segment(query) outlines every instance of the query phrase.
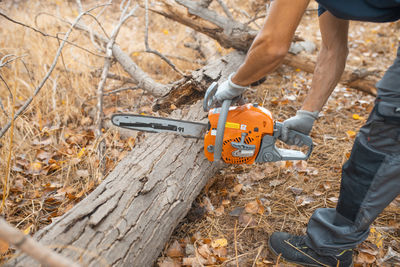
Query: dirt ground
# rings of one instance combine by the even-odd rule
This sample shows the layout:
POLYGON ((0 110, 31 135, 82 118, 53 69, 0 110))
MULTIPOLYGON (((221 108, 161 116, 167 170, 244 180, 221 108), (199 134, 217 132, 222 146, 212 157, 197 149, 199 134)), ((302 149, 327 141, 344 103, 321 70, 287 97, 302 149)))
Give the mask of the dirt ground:
MULTIPOLYGON (((356 132, 362 126, 373 106, 374 97, 339 84, 325 106, 311 134, 315 146, 309 161, 229 166, 216 175, 197 199, 188 215, 175 230, 158 260, 158 266, 286 266, 278 259, 274 259, 266 246, 270 234, 276 231, 285 231, 304 235, 308 219, 316 208, 335 207, 338 197, 342 165, 348 159, 356 132)), ((1 176, 1 198, 3 202, 1 214, 9 222, 27 234, 33 234, 59 216, 65 213, 94 189, 105 177, 98 171, 97 144, 94 137, 97 87, 100 77, 94 74, 103 68, 103 58, 95 55, 102 53, 90 39, 75 31, 70 40, 92 52, 70 46, 63 50, 63 56, 52 76, 24 114, 14 123, 13 134, 9 132, 0 138, 1 176)), ((0 59, 9 54, 23 57, 24 61, 15 59, 8 67, 0 67, 0 73, 9 86, 0 83, 2 110, 0 114, 0 125, 4 126, 12 110, 20 107, 32 94, 34 85, 40 81, 51 63, 58 45, 56 40, 0 18, 0 59), (10 89, 16 98, 9 97, 10 89)), ((202 55, 188 46, 200 37, 190 29, 152 13, 149 28, 149 45, 166 55, 182 70, 187 72, 199 68, 209 60, 231 52, 207 37, 201 36, 206 54, 202 55)), ((352 22, 350 26, 348 66, 374 72, 380 76, 393 61, 399 40, 400 23, 379 24, 352 22)), ((247 91, 246 96, 251 102, 260 104, 271 111, 277 121, 282 121, 294 115, 300 107, 311 84, 312 75, 299 68, 295 69, 283 65, 269 75, 264 83, 247 91)), ((369 238, 357 248, 355 258, 356 266, 400 266, 400 198, 396 198, 374 222, 369 238)), ((78 13, 75 1, 1 1, 0 8, 13 18, 53 35, 65 32, 69 28, 59 18, 73 19, 78 13)), ((144 10, 139 8, 136 15, 121 30, 117 42, 141 68, 159 82, 167 83, 179 80, 181 76, 156 56, 144 52, 144 10)), ((138 89, 109 94, 104 101, 104 112, 106 116, 118 111, 156 115, 151 108, 154 98, 138 89)), ((136 138, 123 138, 115 129, 104 129, 104 138, 107 144, 105 173, 111 172, 116 163, 135 147, 136 138)), ((309 56, 316 57, 321 41, 315 2, 311 2, 296 35, 315 44, 316 48, 309 56)), ((250 1, 226 0, 235 18, 245 22, 264 6, 265 1, 250 1)), ((119 15, 119 6, 116 2, 98 18, 106 32, 110 32, 119 15)), ((105 88, 107 92, 131 86, 118 80, 110 80, 105 88)), ((15 251, 0 247, 2 261, 9 259, 15 251)), ((110 70, 118 75, 127 76, 117 63, 110 70)), ((262 24, 262 17, 250 25, 256 29, 262 24)), ((94 5, 94 1, 82 2, 86 8, 94 5)), ((211 8, 219 8, 214 2, 211 8)), ((86 23, 94 22, 87 17, 86 23)))

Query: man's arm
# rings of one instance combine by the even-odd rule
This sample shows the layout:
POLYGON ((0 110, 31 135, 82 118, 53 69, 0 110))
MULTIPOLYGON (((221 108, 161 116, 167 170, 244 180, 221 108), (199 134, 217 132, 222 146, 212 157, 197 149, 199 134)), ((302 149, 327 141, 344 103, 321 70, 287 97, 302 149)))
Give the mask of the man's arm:
POLYGON ((247 54, 244 62, 232 78, 232 82, 237 85, 246 86, 261 79, 268 73, 276 69, 282 61, 290 46, 293 36, 305 10, 308 6, 309 0, 274 0, 270 7, 267 18, 262 28, 254 40, 247 54))
POLYGON ((339 19, 333 16, 330 12, 326 11, 319 17, 320 28, 322 40, 321 49, 317 59, 316 67, 315 67, 311 89, 303 103, 302 110, 311 111, 311 112, 320 111, 339 81, 344 70, 348 52, 347 42, 349 22, 346 20, 339 19))

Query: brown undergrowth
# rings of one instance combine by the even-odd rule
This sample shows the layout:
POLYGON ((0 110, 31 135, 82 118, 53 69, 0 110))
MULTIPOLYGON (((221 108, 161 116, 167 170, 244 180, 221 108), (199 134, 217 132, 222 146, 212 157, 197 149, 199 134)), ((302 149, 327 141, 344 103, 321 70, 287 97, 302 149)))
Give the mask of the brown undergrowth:
MULTIPOLYGON (((267 238, 273 231, 287 231, 299 234, 304 233, 308 219, 317 207, 334 207, 338 197, 341 167, 349 156, 355 133, 364 122, 373 104, 373 97, 338 86, 313 129, 312 136, 315 146, 312 157, 306 162, 268 164, 245 166, 230 166, 219 173, 197 199, 192 210, 175 231, 158 261, 161 266, 181 266, 185 261, 195 266, 209 265, 220 266, 266 266, 279 264, 267 250, 267 238)), ((0 212, 6 220, 27 234, 32 234, 66 212, 93 190, 105 178, 98 170, 97 143, 94 137, 96 104, 96 89, 100 78, 95 74, 103 68, 104 58, 88 37, 75 29, 69 40, 91 52, 70 45, 66 46, 53 74, 25 112, 14 122, 12 142, 9 130, 0 140, 0 154, 1 198, 5 204, 0 212), (10 169, 6 164, 11 154, 10 169)), ((9 54, 19 57, 0 69, 0 73, 7 85, 0 80, 1 101, 4 108, 0 112, 0 126, 5 125, 14 110, 18 109, 30 96, 47 71, 60 42, 0 18, 0 59, 9 54)), ((187 72, 200 67, 209 58, 228 53, 212 40, 203 44, 210 53, 205 55, 185 44, 195 42, 195 34, 183 26, 152 14, 149 32, 149 42, 151 47, 169 56, 177 67, 187 72)), ((247 97, 271 110, 277 120, 283 120, 295 114, 311 84, 311 74, 283 66, 268 77, 265 83, 248 92, 247 97)), ((370 70, 384 70, 393 60, 398 40, 398 24, 377 24, 353 23, 351 27, 349 65, 370 70)), ((68 25, 58 18, 72 19, 78 15, 74 1, 5 1, 0 4, 0 8, 15 19, 49 34, 61 36, 68 30, 68 25)), ((400 209, 398 200, 390 204, 373 225, 374 232, 358 249, 357 262, 362 265, 382 266, 391 262, 384 257, 400 251, 399 215, 400 209)), ((144 12, 142 8, 121 30, 117 43, 147 72, 158 82, 168 83, 182 78, 155 55, 144 53, 144 12)), ((151 106, 155 99, 138 88, 106 96, 104 112, 106 117, 116 111, 152 114, 151 106)), ((105 175, 112 170, 115 165, 139 140, 134 136, 124 137, 114 130, 104 129, 103 136, 107 143, 105 175)), ((297 34, 319 45, 319 36, 314 2, 305 16, 297 34)), ((253 1, 246 6, 238 1, 225 1, 234 7, 233 14, 246 21, 242 8, 252 16, 264 1, 253 1)), ((106 10, 99 19, 106 31, 110 32, 119 14, 117 2, 106 10)), ((106 92, 134 85, 118 80, 108 80, 106 92)), ((127 76, 117 63, 112 65, 111 72, 121 76, 127 76)), ((0 247, 3 261, 15 252, 0 247)), ((93 6, 95 1, 83 3, 85 7, 93 6)), ((84 18, 86 23, 93 23, 92 19, 84 18)), ((254 27, 261 25, 261 18, 254 27)), ((101 28, 94 26, 101 33, 101 28)))

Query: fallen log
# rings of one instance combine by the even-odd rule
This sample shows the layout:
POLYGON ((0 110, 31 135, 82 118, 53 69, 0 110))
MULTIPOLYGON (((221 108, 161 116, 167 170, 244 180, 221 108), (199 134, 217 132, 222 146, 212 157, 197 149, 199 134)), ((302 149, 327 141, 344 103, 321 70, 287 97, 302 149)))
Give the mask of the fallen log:
MULTIPOLYGON (((54 248, 61 254, 86 266, 152 266, 175 228, 188 212, 193 202, 207 182, 221 166, 207 161, 203 154, 203 144, 202 140, 184 138, 180 136, 161 134, 145 134, 145 139, 136 146, 92 193, 73 208, 54 222, 37 233, 34 238, 44 245, 54 248)), ((205 68, 196 71, 193 76, 204 81, 210 81, 224 79, 239 66, 243 59, 243 54, 235 52, 205 68)), ((196 121, 206 120, 206 114, 202 110, 202 102, 198 102, 181 110, 177 110, 170 116, 196 121)), ((20 256, 4 266, 37 266, 32 258, 25 256, 20 256)))

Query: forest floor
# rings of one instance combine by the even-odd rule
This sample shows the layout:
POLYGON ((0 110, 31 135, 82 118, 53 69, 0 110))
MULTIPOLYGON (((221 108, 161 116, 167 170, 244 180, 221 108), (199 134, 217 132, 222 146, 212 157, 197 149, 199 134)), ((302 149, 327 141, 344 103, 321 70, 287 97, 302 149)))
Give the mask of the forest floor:
MULTIPOLYGON (((348 159, 356 133, 366 120, 373 106, 374 97, 339 84, 329 99, 311 133, 315 147, 309 161, 229 166, 218 173, 198 197, 188 215, 175 230, 158 260, 158 266, 284 266, 285 264, 272 257, 267 244, 268 237, 275 231, 285 231, 304 235, 309 217, 318 208, 335 207, 338 199, 342 164, 348 159)), ((69 45, 64 49, 62 57, 51 77, 29 107, 4 136, 0 137, 1 213, 7 221, 28 234, 34 233, 66 212, 93 190, 106 177, 98 170, 97 145, 94 138, 97 88, 100 78, 96 73, 102 69, 104 60, 90 39, 75 31, 69 39, 93 53, 69 45)), ((58 41, 0 17, 0 59, 9 54, 19 57, 1 68, 0 94, 1 98, 0 126, 4 126, 14 110, 18 109, 33 93, 33 89, 44 76, 56 52, 58 41)), ((149 29, 149 45, 167 56, 185 73, 196 69, 212 59, 227 54, 230 50, 184 26, 151 13, 149 29), (207 54, 201 54, 189 47, 200 38, 207 54)), ((399 40, 400 23, 374 24, 354 22, 350 23, 348 66, 377 72, 380 77, 393 60, 399 40)), ((311 84, 312 74, 283 65, 269 75, 264 83, 247 91, 246 98, 270 110, 276 120, 282 121, 294 115, 300 107, 311 84)), ((355 259, 356 266, 400 266, 400 198, 396 198, 372 224, 370 237, 356 248, 355 259)), ((14 19, 53 35, 65 32, 69 28, 59 18, 73 18, 78 14, 75 1, 5 1, 0 3, 0 8, 14 19)), ((168 83, 177 81, 181 77, 158 57, 144 52, 144 10, 139 8, 136 15, 121 30, 117 42, 141 68, 159 82, 168 83)), ((106 117, 117 111, 158 115, 151 110, 155 98, 118 80, 111 80, 107 83, 104 110, 106 117), (114 89, 131 88, 115 93, 114 89)), ((123 137, 116 129, 104 129, 103 135, 107 145, 105 173, 112 171, 116 164, 135 146, 136 137, 123 137)), ((316 47, 311 56, 316 58, 321 40, 316 9, 316 3, 312 2, 295 35, 314 43, 316 47)), ((264 5, 265 1, 250 1, 246 5, 236 0, 227 0, 227 5, 233 7, 232 12, 238 20, 246 20, 264 5)), ((99 17, 105 31, 110 32, 119 15, 119 4, 114 4, 99 17)), ((0 253, 3 261, 9 259, 15 251, 0 242, 0 253)), ((120 76, 127 76, 117 63, 110 70, 120 76)), ((259 18, 253 25, 256 30, 263 22, 259 18)), ((90 7, 94 2, 87 1, 83 6, 90 7)), ((87 23, 94 22, 89 18, 85 18, 87 23)), ((142 138, 152 138, 145 134, 142 138)))

